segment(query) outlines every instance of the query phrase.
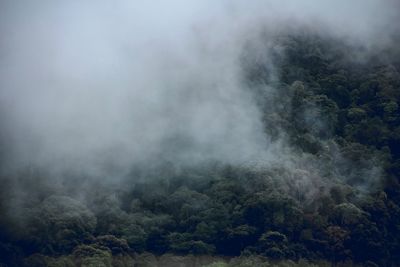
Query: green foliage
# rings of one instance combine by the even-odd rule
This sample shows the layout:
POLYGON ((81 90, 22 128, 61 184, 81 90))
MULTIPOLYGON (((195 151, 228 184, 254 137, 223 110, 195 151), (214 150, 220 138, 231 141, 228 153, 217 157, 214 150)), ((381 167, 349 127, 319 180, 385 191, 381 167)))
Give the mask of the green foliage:
MULTIPOLYGON (((0 265, 23 266, 133 266, 132 253, 153 252, 134 255, 139 266, 157 266, 157 256, 164 253, 206 255, 223 255, 235 258, 230 261, 219 260, 207 266, 328 266, 328 262, 310 263, 323 259, 339 266, 400 266, 400 95, 399 54, 389 50, 358 63, 353 48, 339 41, 310 34, 293 34, 279 37, 276 44, 285 52, 271 55, 277 68, 273 76, 262 61, 252 65, 252 60, 243 59, 246 83, 254 92, 269 139, 288 141, 288 151, 297 158, 293 162, 289 159, 286 167, 270 166, 266 169, 214 164, 178 170, 166 166, 157 171, 142 174, 143 180, 138 179, 141 170, 132 173, 135 183, 117 192, 111 188, 104 188, 89 197, 86 206, 69 196, 53 196, 47 191, 24 206, 15 226, 4 219, 0 222, 0 265)), ((184 258, 164 259, 166 262, 181 263, 184 258)), ((0 204, 0 212, 6 209, 0 204)))
POLYGON ((85 245, 80 245, 74 249, 73 254, 75 261, 78 266, 94 267, 96 266, 107 267, 111 267, 112 259, 111 251, 108 248, 100 247, 85 245))
POLYGON ((170 244, 170 247, 173 252, 181 254, 211 254, 215 252, 215 246, 213 245, 208 244, 202 241, 194 240, 191 239, 192 235, 188 233, 170 233, 167 238, 170 244))
POLYGON ((229 265, 227 263, 223 262, 214 262, 214 263, 206 265, 203 266, 205 267, 228 267, 229 265))
POLYGON ((96 242, 99 246, 107 248, 111 250, 112 254, 120 254, 128 252, 130 248, 129 247, 126 240, 117 238, 115 236, 111 235, 106 235, 102 236, 99 236, 96 238, 96 242))
POLYGON ((97 220, 93 213, 86 207, 79 202, 69 197, 51 196, 46 199, 38 206, 31 211, 31 215, 27 217, 28 221, 22 221, 20 231, 22 242, 28 246, 36 246, 40 252, 49 253, 63 253, 72 251, 73 248, 84 241, 91 239, 96 225, 97 220))

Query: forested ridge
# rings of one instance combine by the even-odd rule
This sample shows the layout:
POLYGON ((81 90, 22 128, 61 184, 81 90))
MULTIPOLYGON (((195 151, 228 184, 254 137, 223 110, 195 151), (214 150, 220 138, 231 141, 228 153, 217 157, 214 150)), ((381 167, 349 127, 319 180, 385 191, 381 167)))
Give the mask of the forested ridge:
POLYGON ((49 187, 16 197, 10 190, 14 179, 21 181, 29 188, 39 188, 46 172, 34 168, 21 171, 11 177, 4 177, 0 190, 0 266, 129 266, 142 255, 150 257, 170 254, 220 257, 220 262, 210 266, 222 266, 231 258, 237 259, 228 266, 270 266, 284 262, 282 266, 308 266, 320 264, 343 266, 400 266, 400 74, 400 50, 396 42, 381 49, 360 47, 317 34, 300 33, 278 35, 267 55, 275 61, 273 69, 263 62, 263 51, 254 52, 251 42, 242 54, 241 61, 244 71, 244 84, 252 93, 262 112, 266 138, 288 142, 287 149, 297 158, 289 167, 284 164, 261 165, 237 165, 214 162, 193 166, 178 166, 171 162, 155 162, 153 167, 134 166, 122 189, 104 185, 86 188, 85 198, 75 191, 75 184, 82 182, 81 177, 70 177, 63 193, 49 187), (10 212, 9 200, 20 198, 20 210, 10 212))

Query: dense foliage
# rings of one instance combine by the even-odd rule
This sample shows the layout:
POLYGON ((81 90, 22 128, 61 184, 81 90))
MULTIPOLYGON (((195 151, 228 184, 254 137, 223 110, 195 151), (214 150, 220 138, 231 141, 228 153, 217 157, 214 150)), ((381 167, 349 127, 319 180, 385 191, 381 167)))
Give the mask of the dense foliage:
MULTIPOLYGON (((34 196, 16 216, 19 220, 9 218, 5 203, 9 196, 5 180, 1 196, 0 261, 5 266, 127 266, 134 253, 214 255, 234 257, 264 257, 270 260, 324 260, 335 263, 351 262, 372 266, 400 266, 400 111, 400 50, 395 47, 372 52, 316 35, 300 34, 277 37, 279 49, 270 55, 274 60, 275 69, 269 68, 261 61, 256 64, 243 56, 247 87, 252 89, 262 110, 268 138, 288 140, 291 149, 306 162, 316 165, 316 173, 300 167, 289 171, 279 165, 266 168, 246 166, 228 166, 220 164, 181 168, 166 163, 151 173, 136 167, 132 173, 135 178, 124 190, 99 186, 80 199, 75 192, 62 196, 50 189, 34 196)), ((40 176, 34 170, 17 176, 40 176)), ((255 262, 233 266, 263 266, 255 262)), ((210 266, 227 266, 222 262, 210 266)))

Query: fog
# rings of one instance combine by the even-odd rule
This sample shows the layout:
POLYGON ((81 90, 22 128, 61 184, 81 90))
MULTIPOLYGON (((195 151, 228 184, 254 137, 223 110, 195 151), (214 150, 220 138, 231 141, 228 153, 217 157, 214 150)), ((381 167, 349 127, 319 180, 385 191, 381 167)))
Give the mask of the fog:
MULTIPOLYGON (((348 1, 185 1, 160 1, 153 3, 146 1, 88 1, 2 1, 0 5, 0 78, 1 129, 3 168, 11 171, 34 166, 56 173, 71 169, 103 178, 123 176, 128 173, 133 164, 150 165, 165 161, 186 165, 215 161, 231 164, 267 164, 273 162, 291 161, 298 156, 290 154, 284 139, 272 141, 265 131, 261 112, 251 91, 247 88, 240 59, 243 53, 254 54, 254 60, 261 60, 267 65, 274 77, 274 66, 268 57, 269 50, 276 49, 272 39, 277 32, 305 28, 369 47, 384 46, 394 32, 398 13, 397 1, 360 0, 348 1), (261 33, 271 37, 271 44, 261 45, 257 41, 261 33), (254 51, 244 51, 249 41, 254 43, 254 51), (260 59, 257 49, 265 49, 260 59)), ((266 86, 267 91, 275 88, 266 86)))

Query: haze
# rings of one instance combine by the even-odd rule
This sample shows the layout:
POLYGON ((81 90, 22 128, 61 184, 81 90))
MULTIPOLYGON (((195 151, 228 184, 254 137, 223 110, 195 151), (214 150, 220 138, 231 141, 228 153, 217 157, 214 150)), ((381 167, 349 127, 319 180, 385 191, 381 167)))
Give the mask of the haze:
MULTIPOLYGON (((246 86, 240 61, 246 43, 250 41, 255 43, 261 32, 271 34, 288 29, 306 27, 325 34, 346 38, 349 42, 371 47, 384 46, 394 32, 398 13, 396 1, 267 1, 159 1, 155 4, 144 1, 90 1, 3 1, 0 5, 0 88, 2 155, 6 167, 12 170, 33 166, 59 171, 71 168, 102 176, 106 173, 126 174, 132 164, 145 164, 164 160, 186 165, 212 161, 234 164, 265 163, 280 159, 286 146, 282 140, 272 142, 265 134, 260 111, 251 92, 246 86)), ((277 49, 272 44, 259 47, 265 50, 262 64, 270 64, 272 76, 274 66, 268 59, 268 49, 277 49)), ((275 90, 271 86, 264 90, 275 90)))

